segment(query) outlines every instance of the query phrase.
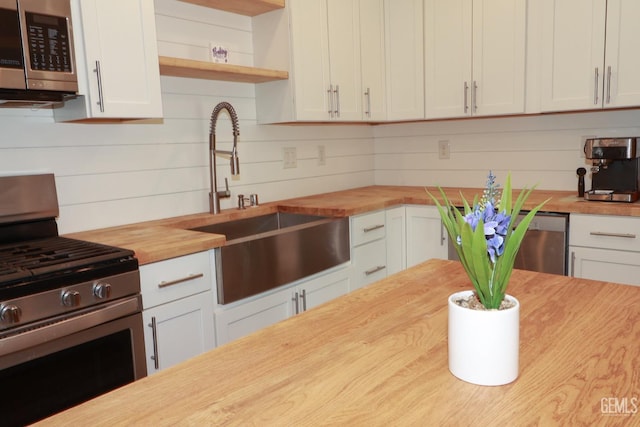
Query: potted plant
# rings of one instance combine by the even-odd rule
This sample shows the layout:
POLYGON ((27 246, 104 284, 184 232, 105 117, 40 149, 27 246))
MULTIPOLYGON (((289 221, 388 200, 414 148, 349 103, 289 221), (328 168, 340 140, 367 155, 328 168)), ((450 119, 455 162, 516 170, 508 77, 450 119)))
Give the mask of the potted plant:
POLYGON ((498 385, 510 383, 517 378, 519 351, 519 302, 515 297, 505 294, 518 250, 531 221, 546 201, 529 211, 519 223, 515 224, 523 205, 534 188, 523 189, 514 202, 512 198, 511 175, 507 176, 503 192, 496 183, 494 175, 490 171, 485 189, 480 199, 476 196, 471 205, 462 195, 463 213, 450 202, 443 190, 439 187, 443 203, 427 191, 436 204, 445 227, 474 289, 453 294, 448 299, 449 314, 448 329, 449 369, 457 377, 471 383, 485 385, 498 385))

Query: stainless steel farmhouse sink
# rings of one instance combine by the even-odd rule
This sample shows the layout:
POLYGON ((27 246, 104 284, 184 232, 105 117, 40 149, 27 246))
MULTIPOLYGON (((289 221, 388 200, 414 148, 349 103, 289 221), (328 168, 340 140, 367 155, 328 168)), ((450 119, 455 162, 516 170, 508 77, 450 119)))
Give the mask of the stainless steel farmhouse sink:
POLYGON ((191 230, 226 235, 227 243, 215 251, 218 298, 219 303, 227 304, 297 280, 349 261, 350 257, 349 244, 349 219, 277 212, 269 214, 199 227, 191 230))

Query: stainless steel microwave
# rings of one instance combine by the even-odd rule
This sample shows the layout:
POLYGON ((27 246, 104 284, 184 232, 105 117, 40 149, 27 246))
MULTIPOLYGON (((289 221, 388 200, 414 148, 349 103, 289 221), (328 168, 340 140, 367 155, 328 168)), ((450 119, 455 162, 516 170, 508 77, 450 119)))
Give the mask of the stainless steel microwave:
POLYGON ((69 96, 73 96, 77 93, 78 87, 74 48, 70 0, 0 0, 0 103, 13 101, 30 103, 45 102, 60 102, 69 96))

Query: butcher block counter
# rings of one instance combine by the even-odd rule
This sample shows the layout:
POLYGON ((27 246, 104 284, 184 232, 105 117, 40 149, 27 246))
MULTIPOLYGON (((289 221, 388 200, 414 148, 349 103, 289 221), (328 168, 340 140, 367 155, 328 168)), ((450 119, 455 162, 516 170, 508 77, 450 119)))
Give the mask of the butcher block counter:
MULTIPOLYGON (((203 213, 96 230, 68 234, 65 236, 134 250, 141 265, 215 248, 225 244, 225 236, 192 231, 188 229, 220 222, 270 213, 278 211, 327 216, 346 217, 403 204, 434 204, 423 187, 395 186, 372 186, 272 202, 243 210, 227 209, 216 215, 203 213)), ((640 203, 631 203, 588 202, 576 196, 575 192, 536 190, 527 201, 524 208, 531 209, 542 201, 550 198, 544 209, 556 212, 635 216, 640 216, 640 203)), ((483 189, 471 188, 444 188, 447 195, 454 204, 461 204, 461 193, 471 202, 476 195, 481 195, 483 189)), ((438 188, 433 187, 427 189, 435 195, 439 196, 438 188)))
POLYGON ((432 260, 192 359, 59 414, 40 423, 44 426, 90 425, 95 426, 181 426, 239 425, 274 426, 357 425, 376 426, 437 425, 640 425, 640 287, 629 286, 516 270, 511 279, 509 292, 521 301, 519 377, 511 384, 495 387, 476 386, 457 379, 447 369, 447 296, 471 286, 459 262, 432 260))

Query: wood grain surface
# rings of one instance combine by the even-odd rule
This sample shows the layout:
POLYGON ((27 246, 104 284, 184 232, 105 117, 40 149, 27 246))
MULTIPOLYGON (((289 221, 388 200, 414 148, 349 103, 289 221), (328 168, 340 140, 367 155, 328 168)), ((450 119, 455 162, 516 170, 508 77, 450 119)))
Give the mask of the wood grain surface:
POLYGON ((514 271, 508 292, 521 301, 520 375, 514 383, 497 387, 476 386, 457 379, 447 370, 447 296, 470 285, 459 262, 432 260, 161 372, 45 420, 43 426, 87 425, 98 426, 247 426, 365 425, 370 426, 440 425, 508 426, 523 425, 640 425, 640 414, 631 412, 640 397, 640 288, 518 270, 514 271), (626 413, 621 412, 626 401, 626 413))
MULTIPOLYGON (((321 194, 267 203, 246 210, 232 209, 223 210, 220 214, 201 213, 102 229, 67 234, 69 237, 131 249, 135 251, 141 265, 211 249, 224 245, 225 240, 224 236, 188 231, 189 229, 205 225, 280 211, 317 215, 342 217, 355 215, 403 204, 434 205, 424 187, 388 186, 371 186, 361 188, 321 194)), ((557 212, 611 215, 640 216, 640 203, 623 203, 587 202, 577 197, 574 192, 537 190, 531 196, 524 207, 528 210, 547 198, 551 199, 545 206, 544 210, 557 212)), ((482 189, 466 188, 444 188, 452 203, 461 203, 461 194, 469 200, 473 200, 473 196, 482 192, 482 189)), ((439 194, 437 188, 429 187, 428 190, 435 195, 439 194)))

